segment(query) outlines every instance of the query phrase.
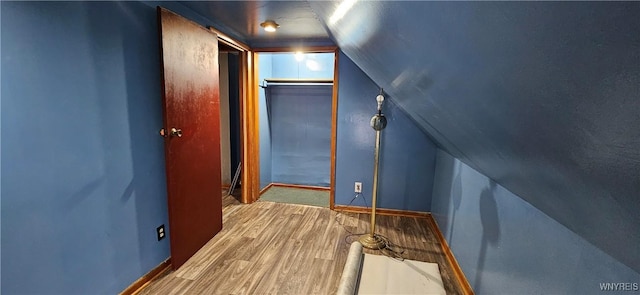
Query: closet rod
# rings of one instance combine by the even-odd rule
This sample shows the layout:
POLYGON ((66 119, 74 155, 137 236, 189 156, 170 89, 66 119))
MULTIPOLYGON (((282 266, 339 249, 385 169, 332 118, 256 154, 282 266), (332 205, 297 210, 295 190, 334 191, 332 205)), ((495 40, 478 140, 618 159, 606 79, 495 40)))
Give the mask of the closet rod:
POLYGON ((316 83, 331 84, 333 83, 333 79, 298 79, 278 78, 268 78, 263 80, 267 82, 268 83, 316 83))

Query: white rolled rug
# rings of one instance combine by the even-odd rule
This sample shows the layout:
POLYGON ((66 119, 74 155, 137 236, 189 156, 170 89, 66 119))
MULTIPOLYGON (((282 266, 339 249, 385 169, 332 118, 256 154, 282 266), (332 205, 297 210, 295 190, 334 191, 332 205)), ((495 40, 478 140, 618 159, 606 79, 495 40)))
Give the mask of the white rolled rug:
POLYGON ((363 254, 362 245, 358 242, 354 242, 351 246, 339 285, 338 291, 337 295, 368 294, 427 294, 442 295, 446 294, 437 264, 410 260, 401 261, 385 256, 367 254, 363 254))

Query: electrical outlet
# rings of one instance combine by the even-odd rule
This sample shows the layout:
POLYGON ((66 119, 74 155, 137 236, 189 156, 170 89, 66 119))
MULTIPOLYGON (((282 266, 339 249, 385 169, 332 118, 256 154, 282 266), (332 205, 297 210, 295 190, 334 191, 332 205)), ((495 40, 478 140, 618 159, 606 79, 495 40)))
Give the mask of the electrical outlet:
POLYGON ((159 241, 163 239, 166 235, 165 231, 164 224, 163 224, 158 227, 157 227, 156 231, 157 235, 157 240, 159 241))
POLYGON ((361 193, 362 191, 362 182, 355 182, 354 189, 355 193, 361 193))

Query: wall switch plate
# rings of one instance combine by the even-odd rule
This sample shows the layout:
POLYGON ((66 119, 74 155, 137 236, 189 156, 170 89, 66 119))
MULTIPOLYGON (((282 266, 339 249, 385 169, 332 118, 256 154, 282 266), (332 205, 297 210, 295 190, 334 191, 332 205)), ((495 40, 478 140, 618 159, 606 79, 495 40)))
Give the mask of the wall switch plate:
POLYGON ((157 227, 156 231, 157 235, 157 240, 159 241, 163 239, 166 235, 165 231, 164 224, 163 224, 158 227, 157 227))
POLYGON ((355 182, 354 189, 355 193, 361 193, 362 191, 362 182, 355 182))

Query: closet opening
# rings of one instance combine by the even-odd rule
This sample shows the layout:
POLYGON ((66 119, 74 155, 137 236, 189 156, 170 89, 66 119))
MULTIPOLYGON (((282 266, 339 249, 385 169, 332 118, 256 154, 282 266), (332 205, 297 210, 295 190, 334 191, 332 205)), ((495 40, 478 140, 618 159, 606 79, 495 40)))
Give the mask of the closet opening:
POLYGON ((258 94, 260 184, 260 200, 333 208, 333 200, 335 156, 335 117, 337 103, 336 66, 336 57, 335 50, 327 52, 259 52, 257 60, 259 85, 258 94))

